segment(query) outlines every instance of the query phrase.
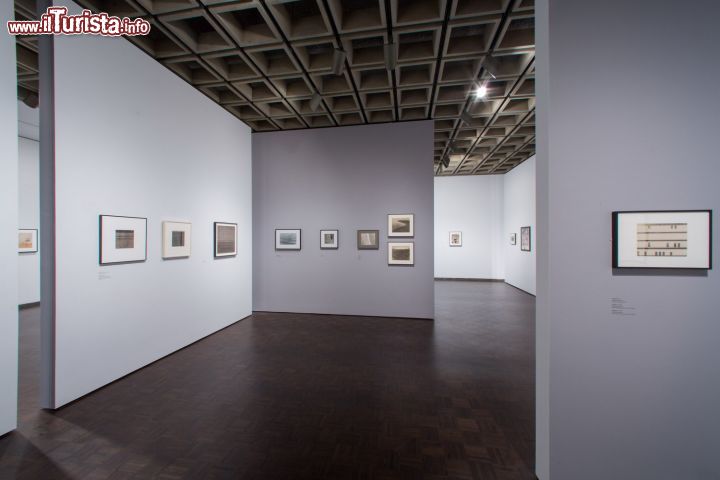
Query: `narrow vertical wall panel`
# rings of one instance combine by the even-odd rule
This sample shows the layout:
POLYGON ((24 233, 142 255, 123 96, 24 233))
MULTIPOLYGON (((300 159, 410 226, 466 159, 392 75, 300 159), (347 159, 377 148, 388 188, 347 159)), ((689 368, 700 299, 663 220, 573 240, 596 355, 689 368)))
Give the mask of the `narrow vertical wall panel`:
MULTIPOLYGON (((39 179, 40 230, 39 235, 41 264, 40 281, 40 297, 44 299, 41 305, 41 330, 40 403, 43 408, 54 408, 56 395, 55 389, 56 339, 56 260, 55 157, 55 97, 54 36, 42 35, 38 38, 40 85, 39 97, 42 105, 40 112, 39 179)), ((37 0, 36 5, 38 18, 53 4, 52 0, 37 0)))
MULTIPOLYGON (((15 58, 15 38, 3 32, 0 36, 0 116, 0 436, 15 428, 17 419, 18 333, 18 311, 17 307, 18 291, 17 263, 18 191, 17 84, 15 58)), ((0 17, 3 25, 14 16, 12 2, 1 2, 0 7, 0 17)))
MULTIPOLYGON (((18 151, 19 157, 19 215, 18 224, 20 228, 39 229, 39 141, 19 137, 18 151)), ((19 276, 18 289, 18 301, 20 305, 36 303, 40 301, 40 252, 19 255, 18 262, 19 276)))

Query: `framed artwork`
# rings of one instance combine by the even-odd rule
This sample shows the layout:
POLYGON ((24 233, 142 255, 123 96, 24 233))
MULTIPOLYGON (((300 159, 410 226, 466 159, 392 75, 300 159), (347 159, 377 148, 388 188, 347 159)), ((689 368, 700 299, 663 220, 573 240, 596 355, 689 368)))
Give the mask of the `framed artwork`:
POLYGON ((517 234, 515 233, 511 233, 510 236, 510 244, 512 245, 516 245, 517 243, 517 234))
POLYGON ((406 265, 410 266, 414 265, 414 243, 410 242, 388 242, 388 265, 406 265))
POLYGON ((18 229, 18 253, 36 253, 38 250, 38 229, 18 229))
POLYGON ((462 245, 462 232, 459 231, 449 232, 449 246, 454 247, 461 247, 462 245))
POLYGON ((612 264, 613 268, 654 268, 677 269, 712 269, 712 210, 691 210, 689 211, 625 211, 612 213, 613 256, 612 264))
POLYGON ((187 222, 162 221, 162 258, 166 259, 179 258, 186 258, 190 256, 191 252, 191 223, 187 222))
POLYGON ((320 230, 320 249, 338 249, 339 243, 339 230, 320 230))
POLYGON ((275 229, 275 250, 301 250, 301 229, 275 229))
POLYGON ((365 249, 375 250, 379 249, 379 230, 357 230, 357 248, 360 250, 367 250, 365 249))
POLYGON ((526 226, 521 228, 520 236, 521 246, 521 251, 531 251, 531 226, 526 226))
POLYGON ((229 257, 237 255, 237 223, 214 222, 214 258, 229 257))
POLYGON ((388 237, 414 237, 414 214, 388 214, 388 237))
POLYGON ((99 261, 101 265, 141 262, 147 259, 147 218, 107 215, 99 215, 100 236, 99 255, 99 261))

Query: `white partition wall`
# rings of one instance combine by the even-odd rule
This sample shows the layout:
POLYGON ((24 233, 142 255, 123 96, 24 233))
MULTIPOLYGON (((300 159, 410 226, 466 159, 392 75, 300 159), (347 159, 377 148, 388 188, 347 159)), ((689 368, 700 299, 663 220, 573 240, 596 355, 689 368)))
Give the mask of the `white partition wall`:
POLYGON ((435 278, 472 279, 486 279, 501 280, 505 278, 504 265, 505 236, 503 232, 503 207, 504 175, 490 175, 488 176, 470 176, 436 177, 434 181, 435 213, 435 278), (450 246, 449 241, 450 231, 459 231, 462 235, 462 246, 450 246))
POLYGON ((245 125, 124 39, 87 36, 68 36, 55 39, 56 204, 56 247, 57 251, 56 308, 55 403, 58 407, 251 314, 251 132, 245 125), (147 260, 139 263, 101 266, 98 261, 98 216, 102 214, 147 217, 147 260), (191 257, 182 259, 162 260, 161 225, 167 220, 192 222, 191 257), (213 225, 215 221, 238 223, 238 255, 219 259, 213 258, 213 225))
POLYGON ((507 283, 532 294, 536 294, 536 252, 538 248, 536 241, 536 210, 535 185, 536 181, 535 168, 535 156, 525 161, 503 176, 504 181, 503 248, 505 279, 507 283), (521 228, 525 226, 530 226, 530 251, 521 250, 521 228), (516 235, 516 244, 512 245, 509 237, 512 233, 516 235))
MULTIPOLYGON (((0 37, 0 127, 0 436, 15 428, 17 420, 18 332, 18 280, 17 273, 18 255, 17 251, 18 243, 18 189, 17 86, 15 56, 15 39, 4 33, 0 37)), ((6 21, 13 18, 13 2, 3 2, 0 6, 0 19, 4 25, 6 21)))
MULTIPOLYGON (((39 193, 39 108, 31 108, 18 100, 17 104, 18 112, 18 198, 19 205, 18 214, 18 224, 20 228, 39 229, 40 222, 39 193)), ((19 255, 18 262, 18 304, 23 305, 32 304, 40 301, 40 253, 39 252, 19 255)))
POLYGON ((537 459, 539 480, 605 480, 610 479, 659 480, 720 478, 720 416, 717 409, 720 404, 720 278, 718 274, 720 207, 718 144, 720 97, 717 90, 720 3, 715 0, 698 0, 691 2, 556 0, 537 1, 538 189, 538 443, 537 459), (611 213, 615 210, 667 210, 672 209, 714 209, 712 271, 613 271, 611 264, 611 213))
MULTIPOLYGON (((19 137, 18 141, 19 169, 18 175, 19 183, 18 199, 19 205, 18 224, 21 229, 39 229, 39 141, 23 137, 19 137)), ((24 253, 18 256, 18 304, 23 305, 32 304, 40 301, 40 251, 32 253, 24 253)), ((22 123, 18 126, 22 129, 24 125, 22 123)))

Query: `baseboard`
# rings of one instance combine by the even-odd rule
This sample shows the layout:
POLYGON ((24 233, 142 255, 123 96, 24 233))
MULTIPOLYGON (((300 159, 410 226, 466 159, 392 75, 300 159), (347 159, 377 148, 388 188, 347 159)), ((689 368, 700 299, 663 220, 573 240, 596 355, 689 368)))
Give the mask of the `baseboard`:
POLYGON ((34 302, 23 304, 19 304, 18 308, 21 310, 22 310, 35 307, 40 306, 40 302, 38 301, 39 302, 34 302))
POLYGON ((526 294, 536 297, 536 295, 525 290, 512 284, 505 281, 505 283, 509 286, 526 294))
POLYGON ((459 281, 482 282, 503 282, 506 280, 502 279, 477 278, 460 278, 440 277, 435 277, 434 280, 439 281, 459 281))
POLYGON ((278 314, 308 315, 343 317, 370 318, 381 318, 405 320, 411 320, 434 321, 434 318, 422 317, 393 316, 389 315, 368 315, 346 314, 323 313, 309 312, 295 312, 283 311, 261 310, 253 310, 253 314, 259 313, 278 314))

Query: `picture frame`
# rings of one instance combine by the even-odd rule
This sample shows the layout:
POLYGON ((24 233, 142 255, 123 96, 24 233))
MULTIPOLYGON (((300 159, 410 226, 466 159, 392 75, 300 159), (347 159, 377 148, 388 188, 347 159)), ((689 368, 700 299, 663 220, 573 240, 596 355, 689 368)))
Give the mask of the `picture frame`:
POLYGON ((379 230, 364 229, 366 230, 357 230, 357 250, 379 250, 379 230))
POLYGON ((414 242, 388 242, 388 265, 395 266, 395 265, 412 266, 414 265, 414 242))
POLYGON ((521 251, 525 251, 530 252, 531 250, 531 226, 525 226, 521 228, 520 235, 521 251))
POLYGON ((329 249, 339 249, 339 230, 335 229, 336 230, 320 230, 320 249, 326 250, 329 249))
POLYGON ((449 233, 449 246, 452 247, 462 247, 462 232, 460 231, 452 231, 450 232, 449 233))
POLYGON ((658 210, 654 211, 612 211, 612 267, 619 269, 627 268, 638 269, 673 269, 706 270, 712 269, 712 210, 658 210))
POLYGON ((275 250, 293 250, 297 251, 301 250, 301 229, 275 229, 275 250))
POLYGON ((24 254, 27 253, 38 253, 38 229, 18 229, 18 253, 24 254))
POLYGON ((214 222, 213 227, 214 237, 213 241, 214 249, 214 257, 217 258, 233 257, 237 255, 237 223, 223 222, 214 222))
POLYGON ((414 214, 388 214, 388 237, 414 237, 414 214))
POLYGON ((100 214, 99 219, 99 265, 108 265, 144 262, 147 258, 147 218, 141 217, 106 215, 100 214))
POLYGON ((510 244, 512 245, 516 245, 517 243, 517 234, 515 233, 511 233, 510 236, 510 244))
POLYGON ((192 224, 189 222, 162 221, 162 259, 188 258, 191 254, 191 246, 192 224))

